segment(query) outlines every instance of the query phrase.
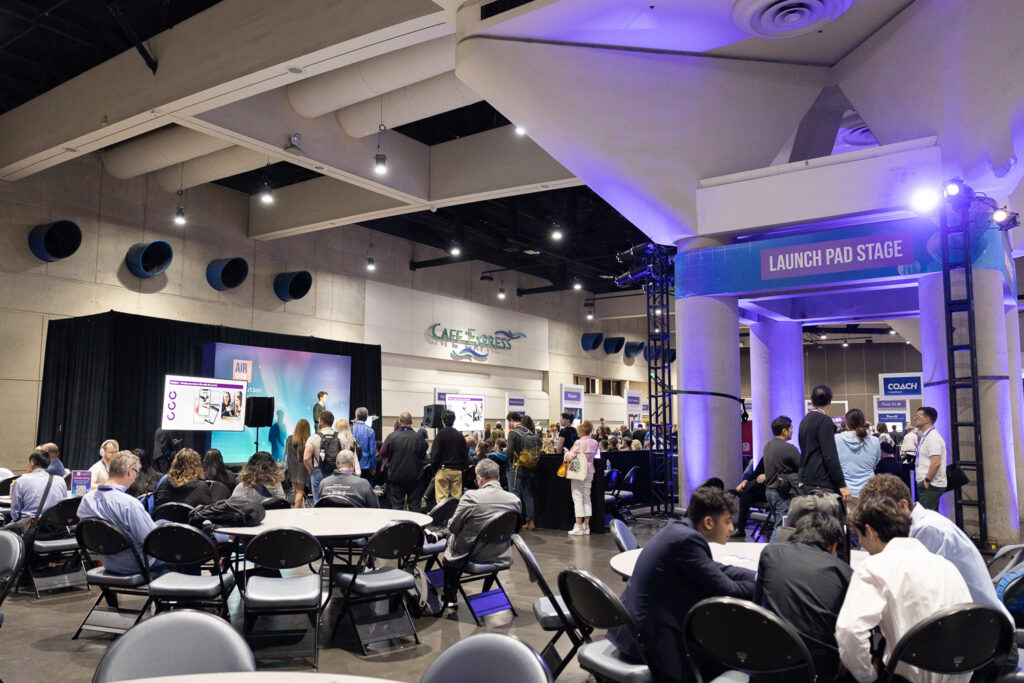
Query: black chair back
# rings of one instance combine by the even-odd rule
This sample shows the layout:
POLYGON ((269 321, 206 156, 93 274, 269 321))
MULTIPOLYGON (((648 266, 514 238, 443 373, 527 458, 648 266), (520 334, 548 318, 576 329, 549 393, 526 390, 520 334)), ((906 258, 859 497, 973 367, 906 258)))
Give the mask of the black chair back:
POLYGON ((363 558, 374 557, 382 559, 402 559, 419 553, 423 544, 423 533, 419 524, 411 521, 397 521, 389 524, 379 530, 368 539, 363 551, 363 558))
POLYGON ((610 469, 605 472, 605 492, 613 493, 621 475, 620 471, 616 469, 610 469))
POLYGON ((262 499, 261 503, 266 510, 291 509, 291 504, 286 499, 274 497, 270 497, 262 499))
POLYGON ((544 576, 543 571, 538 561, 525 541, 519 534, 513 534, 512 542, 523 559, 528 571, 530 581, 537 584, 545 598, 547 598, 563 623, 568 626, 569 622, 568 614, 565 614, 555 597, 544 576))
POLYGON ((635 483, 635 479, 637 475, 639 468, 638 466, 634 466, 628 470, 625 476, 624 475, 623 482, 621 488, 627 488, 631 491, 635 483))
POLYGON ((14 476, 0 480, 0 496, 9 496, 11 493, 11 486, 18 476, 14 476))
POLYGON ((340 496, 326 496, 318 499, 314 506, 316 508, 353 508, 358 507, 349 500, 340 496))
POLYGON ((147 535, 143 545, 144 555, 151 556, 168 564, 175 565, 192 565, 210 562, 215 563, 218 559, 218 552, 215 544, 211 538, 194 527, 177 522, 158 526, 147 535))
POLYGON ((1024 573, 1009 582, 1004 589, 1002 600, 1003 604, 1008 608, 1016 602, 1024 592, 1024 573))
POLYGON ((175 523, 184 524, 188 523, 190 514, 194 508, 192 506, 179 502, 168 502, 160 505, 155 508, 151 516, 154 521, 165 520, 175 523))
POLYGON ((618 519, 613 519, 610 525, 611 534, 621 553, 639 548, 639 544, 634 534, 625 523, 618 519))
POLYGON ((142 561, 135 547, 120 528, 107 521, 97 518, 87 518, 79 522, 76 529, 76 538, 80 547, 87 551, 86 556, 90 553, 101 555, 112 555, 124 551, 130 551, 140 570, 147 580, 149 576, 148 565, 142 561))
POLYGON ((476 541, 476 545, 497 544, 509 544, 513 535, 517 533, 520 527, 520 516, 518 512, 512 511, 506 511, 485 524, 479 533, 476 541))
POLYGON ((895 646, 881 681, 895 681, 897 664, 904 663, 931 672, 945 674, 967 673, 986 667, 1003 659, 1014 641, 1014 629, 1001 611, 989 605, 971 603, 958 605, 938 612, 907 631, 895 646))
POLYGON ((513 636, 496 633, 482 633, 461 640, 447 649, 429 666, 420 679, 420 683, 475 683, 483 679, 479 667, 481 662, 485 662, 489 671, 497 672, 489 679, 503 681, 516 681, 520 683, 550 683, 553 679, 551 673, 540 655, 528 645, 513 636))
POLYGON ((72 497, 63 499, 46 510, 38 520, 40 527, 46 526, 57 527, 71 527, 78 523, 77 512, 83 497, 72 497))
POLYGON ((558 578, 559 592, 577 623, 585 625, 591 629, 609 629, 622 626, 626 627, 645 663, 649 663, 646 647, 640 640, 635 624, 620 599, 605 583, 589 572, 574 567, 570 567, 561 571, 558 578))
POLYGON ((210 490, 212 503, 229 498, 231 494, 230 489, 222 482, 215 480, 206 480, 210 490))
POLYGON ((756 673, 787 672, 787 680, 813 682, 815 678, 814 664, 810 653, 799 633, 788 623, 773 613, 751 602, 729 597, 717 597, 703 600, 695 605, 686 616, 683 627, 684 642, 692 666, 697 667, 702 660, 709 658, 728 668, 756 673))
POLYGON ((718 477, 710 477, 698 486, 697 488, 715 488, 723 490, 725 489, 725 485, 723 480, 718 477))
POLYGON ((459 502, 458 498, 451 497, 437 503, 429 513, 432 520, 430 526, 437 528, 445 528, 454 514, 459 502))
POLYGON ((7 596, 16 584, 26 557, 26 551, 23 539, 18 535, 8 531, 0 530, 0 607, 7 596))
POLYGON ((62 476, 69 491, 71 490, 72 478, 72 471, 68 471, 62 476))
POLYGON ((324 554, 321 544, 313 535, 301 529, 284 527, 264 531, 251 540, 245 551, 245 560, 257 566, 275 569, 290 569, 322 560, 324 554))

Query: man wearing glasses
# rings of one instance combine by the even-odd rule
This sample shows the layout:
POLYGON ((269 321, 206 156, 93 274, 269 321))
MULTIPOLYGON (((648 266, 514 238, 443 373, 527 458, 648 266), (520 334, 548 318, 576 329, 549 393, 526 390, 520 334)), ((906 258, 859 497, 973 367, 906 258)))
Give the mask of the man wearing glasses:
MULTIPOLYGON (((120 529, 133 544, 140 558, 143 557, 143 540, 156 525, 140 501, 125 492, 138 478, 141 467, 138 457, 129 451, 119 451, 109 461, 109 476, 106 482, 84 496, 78 511, 79 519, 98 518, 109 522, 120 529)), ((100 559, 107 571, 116 574, 133 575, 140 571, 132 554, 128 549, 113 555, 101 555, 100 559)), ((151 574, 155 576, 171 568, 155 560, 150 567, 151 574)))

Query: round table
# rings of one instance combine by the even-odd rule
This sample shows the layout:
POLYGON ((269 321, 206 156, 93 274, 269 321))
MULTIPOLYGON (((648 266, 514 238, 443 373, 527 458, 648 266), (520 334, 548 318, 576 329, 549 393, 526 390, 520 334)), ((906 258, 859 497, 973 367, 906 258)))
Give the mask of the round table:
MULTIPOLYGON (((725 544, 710 543, 712 558, 718 563, 741 567, 756 572, 760 555, 767 543, 729 542, 725 544)), ((632 576, 637 560, 643 548, 619 553, 611 558, 610 563, 612 570, 621 576, 628 578, 632 576)), ((852 550, 851 555, 851 565, 854 569, 870 555, 864 550, 852 550)))
POLYGON ((0 496, 0 505, 8 505, 8 507, 11 503, 11 496, 7 495, 9 496, 0 496))
POLYGON ((395 681, 388 679, 338 674, 288 671, 257 671, 248 672, 201 674, 195 674, 172 676, 165 676, 120 682, 123 683, 288 683, 295 681, 302 683, 395 683, 395 681))
POLYGON ((286 527, 298 528, 306 531, 318 538, 362 538, 370 536, 393 521, 413 521, 423 527, 433 521, 429 515, 419 513, 387 509, 367 508, 299 508, 291 509, 268 510, 264 519, 259 525, 248 527, 216 527, 218 533, 243 537, 253 537, 270 529, 286 527))

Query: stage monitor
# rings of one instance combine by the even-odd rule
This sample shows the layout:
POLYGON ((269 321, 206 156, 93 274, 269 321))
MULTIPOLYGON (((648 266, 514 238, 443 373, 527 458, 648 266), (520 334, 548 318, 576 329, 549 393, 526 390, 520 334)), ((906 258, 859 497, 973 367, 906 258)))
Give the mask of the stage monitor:
POLYGON ((455 413, 455 421, 453 427, 460 431, 484 431, 484 397, 476 395, 449 394, 445 395, 445 408, 455 413))
POLYGON ((204 370, 211 376, 247 380, 250 397, 274 397, 273 419, 269 428, 260 428, 258 449, 256 443, 257 428, 246 428, 240 433, 213 433, 208 447, 220 449, 226 462, 234 463, 245 462, 257 450, 269 451, 278 462, 284 460, 286 439, 294 430, 298 420, 307 419, 314 433, 318 427, 314 424, 313 411, 319 391, 327 392, 326 409, 334 414, 335 419, 350 417, 351 358, 347 356, 251 346, 216 343, 204 345, 204 370))
POLYGON ((163 430, 182 431, 239 432, 245 429, 245 409, 248 383, 243 380, 216 379, 173 375, 165 375, 161 425, 163 430))

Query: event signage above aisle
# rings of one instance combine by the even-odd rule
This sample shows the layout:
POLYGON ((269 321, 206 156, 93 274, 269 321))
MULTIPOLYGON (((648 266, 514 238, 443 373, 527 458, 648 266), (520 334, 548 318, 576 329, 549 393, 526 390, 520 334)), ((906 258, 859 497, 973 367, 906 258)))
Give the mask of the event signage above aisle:
POLYGON ((883 398, 878 395, 874 396, 875 418, 875 423, 885 423, 888 425, 898 425, 901 430, 909 420, 909 398, 883 398))
POLYGON ((573 414, 574 418, 572 423, 577 424, 583 420, 583 411, 584 405, 583 401, 584 389, 583 385, 565 384, 560 384, 560 413, 568 412, 573 414))
MULTIPOLYGON (((880 223, 796 234, 760 240, 750 239, 729 245, 699 249, 678 254, 675 263, 676 298, 710 295, 741 295, 769 290, 809 287, 854 281, 912 279, 924 274, 941 271, 941 257, 937 226, 928 218, 917 217, 880 223)), ((1007 241, 1003 231, 981 227, 972 232, 972 267, 1004 271, 1006 277, 1007 241)))
POLYGON ((526 395, 522 393, 512 392, 506 392, 506 415, 512 411, 523 413, 526 411, 526 395))
POLYGON ((909 373, 882 373, 878 374, 879 382, 879 397, 883 399, 895 397, 921 398, 923 390, 923 376, 921 372, 911 372, 909 373))
POLYGON ((625 424, 630 425, 634 422, 641 419, 642 392, 639 390, 626 390, 626 415, 625 424))

